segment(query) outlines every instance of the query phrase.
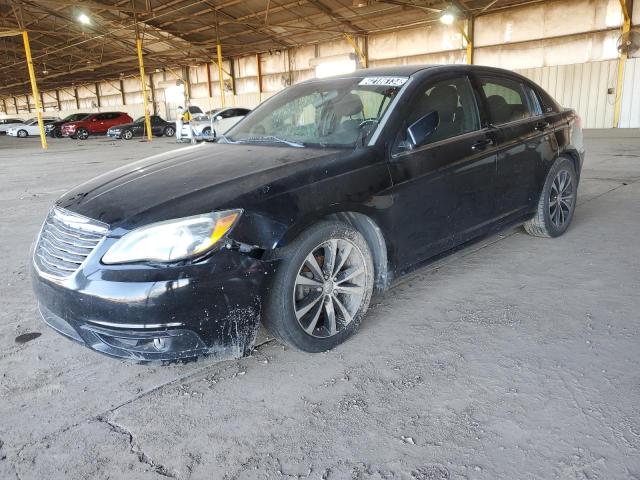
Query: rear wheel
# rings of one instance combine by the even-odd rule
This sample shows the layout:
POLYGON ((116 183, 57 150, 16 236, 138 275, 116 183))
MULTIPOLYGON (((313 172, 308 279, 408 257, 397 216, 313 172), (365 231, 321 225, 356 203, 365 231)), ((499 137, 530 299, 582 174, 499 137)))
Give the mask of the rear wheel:
POLYGON ((532 235, 542 237, 556 237, 562 235, 568 228, 573 218, 576 205, 578 181, 577 174, 573 163, 569 158, 559 157, 549 171, 540 197, 536 214, 533 218, 524 224, 525 230, 532 235))
POLYGON ((17 136, 21 138, 25 138, 28 137, 28 132, 26 130, 22 129, 17 132, 17 136))
POLYGON ((307 352, 319 352, 333 348, 348 339, 358 328, 368 308, 373 289, 374 271, 372 256, 365 240, 360 233, 348 225, 338 222, 322 222, 306 230, 293 242, 279 252, 278 257, 282 259, 265 302, 264 319, 265 326, 277 337, 291 346, 307 352))
POLYGON ((55 138, 62 138, 62 133, 60 129, 54 128, 52 136, 55 138))
POLYGON ((125 140, 129 140, 133 138, 133 132, 130 130, 125 130, 121 135, 125 140))
POLYGON ((81 140, 85 140, 88 138, 89 134, 88 130, 84 129, 85 128, 80 128, 76 133, 76 138, 77 138, 81 140))

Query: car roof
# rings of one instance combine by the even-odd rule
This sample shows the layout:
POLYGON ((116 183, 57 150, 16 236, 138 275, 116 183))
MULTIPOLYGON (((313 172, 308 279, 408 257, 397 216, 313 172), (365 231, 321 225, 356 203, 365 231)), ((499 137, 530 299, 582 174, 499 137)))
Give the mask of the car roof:
MULTIPOLYGON (((472 71, 478 73, 482 72, 486 73, 507 74, 518 78, 525 79, 522 75, 509 70, 493 67, 479 65, 459 64, 419 64, 415 65, 409 65, 361 69, 350 73, 338 75, 326 78, 328 80, 344 78, 360 78, 378 76, 391 76, 410 77, 423 72, 430 71, 434 72, 451 71, 472 71)), ((318 81, 323 79, 311 79, 301 83, 318 81)))

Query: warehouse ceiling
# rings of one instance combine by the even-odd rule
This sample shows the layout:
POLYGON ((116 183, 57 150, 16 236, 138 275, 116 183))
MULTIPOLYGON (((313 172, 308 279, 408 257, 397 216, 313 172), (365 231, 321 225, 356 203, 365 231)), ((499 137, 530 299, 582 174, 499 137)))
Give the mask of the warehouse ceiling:
POLYGON ((345 33, 358 36, 413 27, 438 21, 442 11, 453 4, 466 15, 480 15, 523 4, 539 3, 544 0, 384 0, 84 0, 0 0, 0 96, 26 94, 30 89, 22 37, 13 34, 25 28, 29 33, 32 53, 39 87, 44 90, 135 74, 138 68, 135 39, 136 27, 142 36, 146 71, 191 65, 214 61, 216 40, 220 40, 224 57, 281 50, 343 37, 345 33))

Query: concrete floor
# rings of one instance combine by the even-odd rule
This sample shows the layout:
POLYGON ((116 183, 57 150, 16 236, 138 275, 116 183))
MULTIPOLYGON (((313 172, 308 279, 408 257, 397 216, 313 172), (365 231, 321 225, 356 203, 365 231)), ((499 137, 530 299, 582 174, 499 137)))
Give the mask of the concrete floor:
POLYGON ((144 156, 179 147, 165 138, 150 144, 135 142, 53 140, 49 152, 40 152, 37 139, 0 138, 0 311, 0 479, 43 479, 134 478, 227 479, 290 478, 331 479, 640 479, 640 154, 640 138, 615 138, 609 133, 587 136, 588 152, 574 224, 564 237, 552 240, 533 238, 516 229, 481 243, 414 274, 378 301, 355 338, 330 353, 311 355, 285 349, 274 341, 262 345, 251 358, 219 363, 208 361, 169 367, 140 366, 106 358, 63 339, 39 321, 28 277, 28 250, 51 203, 66 189, 85 179, 144 156), (35 340, 19 345, 14 338, 27 332, 42 332, 35 340))

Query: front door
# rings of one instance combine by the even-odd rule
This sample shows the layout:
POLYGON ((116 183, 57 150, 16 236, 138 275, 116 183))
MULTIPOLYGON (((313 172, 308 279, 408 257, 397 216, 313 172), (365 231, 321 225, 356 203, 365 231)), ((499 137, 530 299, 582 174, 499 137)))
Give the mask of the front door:
POLYGON ((478 110, 471 83, 466 75, 450 75, 446 77, 429 80, 418 88, 414 97, 408 103, 405 123, 397 135, 391 152, 390 169, 393 182, 394 220, 399 237, 397 257, 403 270, 415 263, 452 248, 460 239, 460 232, 473 231, 476 227, 493 219, 493 180, 495 173, 496 149, 487 129, 481 130, 478 110), (437 112, 438 124, 434 131, 420 145, 412 145, 408 140, 407 127, 432 112, 437 112))

